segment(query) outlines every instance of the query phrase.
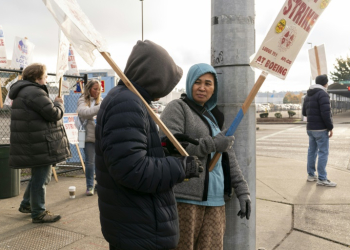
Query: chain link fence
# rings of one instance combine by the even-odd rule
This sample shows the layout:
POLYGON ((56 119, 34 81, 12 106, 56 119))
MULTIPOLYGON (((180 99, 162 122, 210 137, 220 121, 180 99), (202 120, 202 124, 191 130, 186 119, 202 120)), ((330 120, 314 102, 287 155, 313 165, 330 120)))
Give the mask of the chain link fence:
MULTIPOLYGON (((64 96, 64 104, 66 113, 75 113, 77 106, 77 102, 81 94, 79 93, 75 93, 76 85, 78 83, 82 80, 87 83, 87 75, 81 76, 68 76, 64 75, 64 80, 69 82, 70 90, 70 95, 64 96)), ((4 105, 3 108, 0 108, 0 145, 10 144, 10 134, 11 112, 11 107, 8 105, 4 105)), ((82 174, 82 166, 78 152, 75 145, 71 144, 70 145, 72 157, 65 162, 60 163, 56 165, 56 170, 57 174, 62 174, 73 171, 80 171, 82 174)), ((6 87, 13 80, 23 72, 19 70, 0 69, 0 83, 3 102, 5 102, 8 91, 6 87)), ((54 100, 57 95, 59 90, 56 81, 56 74, 48 74, 47 85, 48 90, 50 99, 54 100)), ((21 181, 26 181, 30 179, 31 175, 30 169, 22 169, 21 174, 21 181)), ((83 150, 80 150, 82 155, 83 159, 85 159, 83 150)))

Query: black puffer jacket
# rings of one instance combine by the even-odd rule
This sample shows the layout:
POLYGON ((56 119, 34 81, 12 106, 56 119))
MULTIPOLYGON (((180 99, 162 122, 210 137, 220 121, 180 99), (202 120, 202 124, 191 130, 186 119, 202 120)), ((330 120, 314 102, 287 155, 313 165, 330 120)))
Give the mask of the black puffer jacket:
MULTIPOLYGON (((117 249, 124 250, 144 250, 171 249, 176 247, 179 237, 178 218, 175 197, 173 191, 174 185, 182 181, 185 176, 183 168, 179 160, 173 157, 165 157, 158 134, 157 128, 140 98, 133 93, 120 81, 117 87, 111 90, 102 103, 97 116, 96 135, 96 177, 98 184, 100 219, 103 234, 106 240, 117 249)), ((169 74, 169 78, 160 76, 160 81, 148 81, 157 74, 163 75, 163 71, 158 68, 153 68, 147 74, 150 78, 144 77, 142 82, 134 85, 146 101, 150 103, 153 94, 157 91, 164 91, 164 87, 169 88, 170 80, 176 84, 173 80, 178 73, 174 75, 169 74), (156 85, 146 91, 144 85, 151 87, 152 83, 156 85)), ((131 57, 135 54, 135 47, 140 46, 147 47, 139 53, 149 53, 155 45, 149 44, 145 41, 135 46, 131 57)), ((126 75, 132 80, 139 78, 126 71, 126 75)), ((151 53, 149 59, 155 56, 151 53)), ((165 65, 163 70, 168 70, 165 65)), ((137 52, 136 57, 141 56, 137 52)))
POLYGON ((10 154, 9 163, 10 167, 15 168, 29 168, 52 165, 64 161, 71 156, 70 148, 62 120, 64 112, 64 105, 58 102, 52 102, 49 97, 47 87, 44 85, 24 80, 22 80, 15 83, 10 90, 9 97, 13 100, 11 116, 10 154))
POLYGON ((329 131, 333 129, 332 114, 331 115, 330 99, 329 95, 325 91, 325 90, 321 88, 322 86, 316 84, 311 86, 307 92, 307 96, 305 97, 302 111, 303 115, 307 117, 307 130, 322 130, 326 129, 329 131))

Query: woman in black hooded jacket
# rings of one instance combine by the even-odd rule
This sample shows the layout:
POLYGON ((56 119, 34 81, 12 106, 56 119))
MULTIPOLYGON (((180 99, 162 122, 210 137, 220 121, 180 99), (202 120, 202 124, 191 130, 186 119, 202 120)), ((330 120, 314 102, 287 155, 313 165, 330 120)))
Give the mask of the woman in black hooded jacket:
MULTIPOLYGON (((97 116, 96 135, 96 179, 99 184, 98 191, 101 227, 104 237, 110 244, 110 249, 127 250, 143 250, 170 249, 176 247, 179 237, 178 219, 176 203, 173 191, 173 186, 191 175, 191 170, 186 163, 194 164, 194 157, 185 157, 180 160, 174 157, 165 157, 158 134, 157 127, 140 98, 132 92, 120 81, 117 87, 111 90, 102 103, 97 116)), ((148 40, 139 42, 135 45, 126 65, 125 74, 149 105, 152 101, 167 95, 175 86, 182 76, 182 69, 177 66, 165 49, 148 40)), ((191 176, 198 177, 198 171, 194 170, 191 176)))

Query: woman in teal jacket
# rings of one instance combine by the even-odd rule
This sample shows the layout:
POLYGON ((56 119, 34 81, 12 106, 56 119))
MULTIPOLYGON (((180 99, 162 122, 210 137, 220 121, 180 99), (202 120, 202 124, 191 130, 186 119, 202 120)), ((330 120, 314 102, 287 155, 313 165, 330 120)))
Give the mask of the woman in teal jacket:
POLYGON ((217 101, 218 83, 215 69, 207 64, 202 63, 191 66, 186 81, 186 95, 182 95, 181 99, 174 100, 167 105, 161 116, 163 122, 173 134, 185 134, 198 140, 199 145, 190 144, 186 148, 187 153, 198 157, 206 168, 199 178, 194 178, 175 185, 175 192, 179 216, 180 232, 180 240, 176 249, 185 250, 223 249, 223 240, 226 222, 225 213, 225 202, 224 193, 231 197, 233 187, 240 202, 241 208, 240 215, 249 218, 250 212, 250 197, 249 189, 240 169, 232 146, 234 141, 234 136, 225 136, 225 131, 222 131, 225 116, 216 107, 217 101), (222 156, 210 173, 208 169, 210 160, 215 152, 223 152, 222 156))

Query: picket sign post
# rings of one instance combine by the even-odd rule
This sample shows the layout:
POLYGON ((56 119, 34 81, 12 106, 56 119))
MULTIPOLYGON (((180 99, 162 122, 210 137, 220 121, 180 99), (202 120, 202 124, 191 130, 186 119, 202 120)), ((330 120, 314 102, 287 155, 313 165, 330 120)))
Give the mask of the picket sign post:
POLYGON ((85 173, 85 165, 81 154, 80 149, 78 144, 75 144, 79 157, 81 162, 84 173, 85 173))
POLYGON ((100 52, 101 54, 106 60, 112 68, 114 70, 124 83, 128 89, 138 96, 142 101, 146 107, 149 113, 153 120, 157 123, 159 127, 173 144, 182 156, 189 156, 187 152, 185 150, 168 129, 165 125, 155 113, 144 99, 125 75, 116 64, 107 52, 100 52))
POLYGON ((3 108, 3 104, 2 91, 2 86, 0 82, 0 108, 3 108))
MULTIPOLYGON (((55 165, 52 166, 52 171, 56 182, 58 182, 58 179, 55 167, 57 166, 55 165)), ((58 97, 61 97, 62 79, 62 76, 59 81, 59 84, 58 97)))
MULTIPOLYGON (((263 71, 260 75, 249 94, 243 104, 242 107, 236 116, 234 120, 225 135, 228 136, 232 136, 236 130, 239 124, 242 120, 247 111, 255 97, 266 78, 268 74, 267 72, 263 71)), ((220 158, 221 154, 220 152, 216 152, 209 164, 209 171, 213 170, 217 162, 220 158)))
POLYGON ((321 75, 321 68, 319 58, 317 46, 314 46, 314 48, 316 60, 318 75, 321 75))
POLYGON ((61 97, 62 85, 62 77, 60 77, 59 82, 59 88, 58 93, 58 97, 61 97))
MULTIPOLYGON (((81 94, 84 94, 84 86, 81 81, 79 81, 79 85, 81 90, 81 94)), ((85 84, 87 84, 86 82, 85 84)))
POLYGON ((56 164, 52 166, 52 171, 56 182, 58 182, 58 179, 55 167, 56 167, 56 164))

